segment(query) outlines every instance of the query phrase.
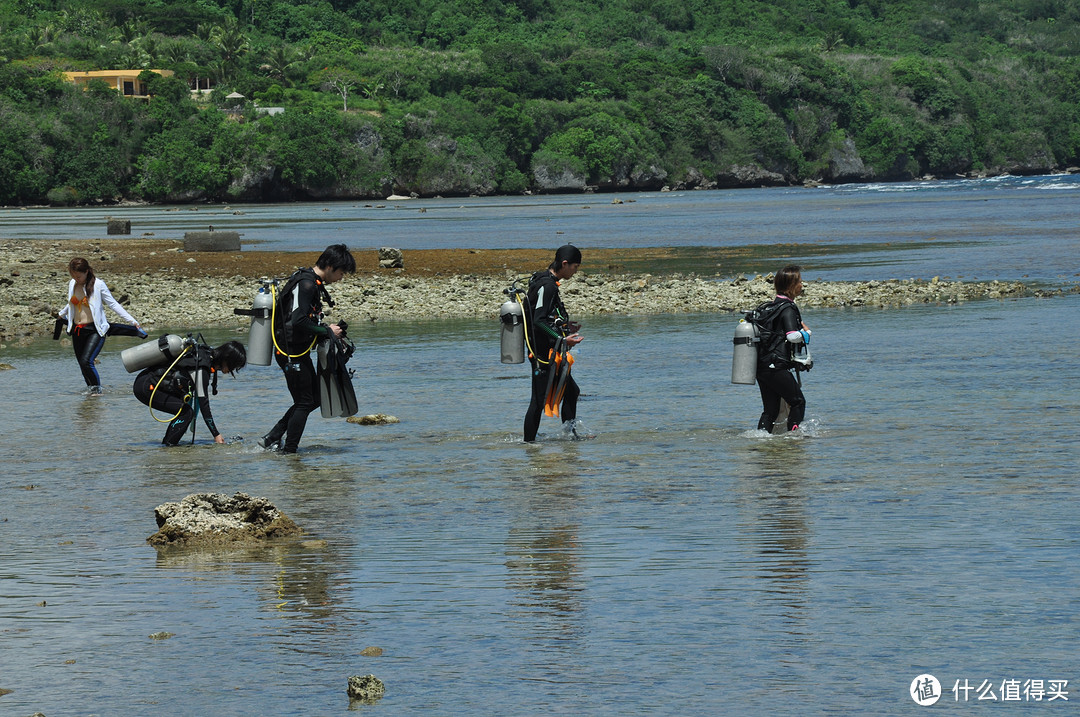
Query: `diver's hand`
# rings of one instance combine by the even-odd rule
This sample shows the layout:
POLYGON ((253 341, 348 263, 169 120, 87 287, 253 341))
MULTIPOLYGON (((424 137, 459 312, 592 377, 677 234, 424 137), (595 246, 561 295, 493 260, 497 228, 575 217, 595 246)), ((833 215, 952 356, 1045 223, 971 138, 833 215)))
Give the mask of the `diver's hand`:
POLYGON ((225 444, 225 440, 224 435, 220 434, 214 437, 214 442, 218 444, 225 444))
POLYGON ((575 346, 583 340, 583 338, 579 333, 574 333, 564 338, 568 346, 571 347, 575 346))
POLYGON ((329 328, 335 338, 340 338, 344 332, 341 327, 337 324, 330 324, 329 328))

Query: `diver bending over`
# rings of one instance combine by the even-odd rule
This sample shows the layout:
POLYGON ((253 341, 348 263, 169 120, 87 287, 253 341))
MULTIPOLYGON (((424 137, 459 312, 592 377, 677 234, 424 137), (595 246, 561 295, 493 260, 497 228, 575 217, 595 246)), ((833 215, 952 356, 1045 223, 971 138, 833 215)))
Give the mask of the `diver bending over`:
POLYGON ((162 442, 166 446, 177 446, 197 414, 201 413, 204 421, 216 443, 223 444, 225 440, 216 426, 210 408, 208 388, 217 395, 217 377, 219 373, 232 374, 246 365, 246 350, 239 341, 229 341, 216 348, 196 346, 180 357, 174 364, 145 369, 136 376, 132 392, 143 404, 172 416, 162 442))

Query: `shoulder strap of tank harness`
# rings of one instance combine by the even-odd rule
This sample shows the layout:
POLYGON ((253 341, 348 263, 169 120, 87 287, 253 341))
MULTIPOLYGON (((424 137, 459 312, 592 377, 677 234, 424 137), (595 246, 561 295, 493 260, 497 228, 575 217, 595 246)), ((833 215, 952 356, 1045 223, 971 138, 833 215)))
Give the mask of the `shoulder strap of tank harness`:
POLYGON ((750 312, 746 312, 745 317, 748 322, 754 324, 763 335, 774 333, 773 325, 783 311, 790 307, 797 309, 794 303, 787 299, 776 299, 769 302, 765 302, 750 312))
POLYGON ((788 306, 794 306, 794 303, 789 300, 783 299, 775 299, 772 301, 763 303, 753 310, 744 314, 747 321, 756 325, 761 329, 768 329, 772 321, 788 306))
POLYGON ((299 283, 309 275, 320 289, 322 295, 327 301, 328 305, 333 306, 333 302, 329 300, 329 296, 322 282, 311 268, 299 268, 286 282, 279 293, 271 284, 271 291, 273 296, 271 324, 271 335, 275 350, 279 353, 289 358, 296 358, 307 354, 316 345, 317 337, 313 338, 312 342, 303 352, 296 354, 290 354, 280 345, 285 343, 286 349, 291 342, 292 327, 291 322, 292 311, 287 309, 284 303, 287 297, 295 292, 299 283))
POLYGON ((757 328, 759 335, 759 340, 757 344, 759 355, 766 355, 776 351, 778 343, 778 333, 774 328, 775 321, 788 306, 795 307, 794 303, 786 299, 776 299, 772 301, 763 303, 753 310, 744 314, 747 322, 752 324, 757 328))
POLYGON ((526 289, 528 294, 534 295, 537 283, 544 278, 544 275, 550 273, 546 270, 535 272, 530 276, 526 289))
POLYGON ((296 271, 286 282, 282 288, 278 293, 278 300, 281 301, 286 296, 294 291, 299 283, 306 278, 310 278, 316 285, 319 291, 321 300, 325 302, 329 307, 333 308, 335 304, 328 292, 324 283, 311 268, 301 268, 296 271))

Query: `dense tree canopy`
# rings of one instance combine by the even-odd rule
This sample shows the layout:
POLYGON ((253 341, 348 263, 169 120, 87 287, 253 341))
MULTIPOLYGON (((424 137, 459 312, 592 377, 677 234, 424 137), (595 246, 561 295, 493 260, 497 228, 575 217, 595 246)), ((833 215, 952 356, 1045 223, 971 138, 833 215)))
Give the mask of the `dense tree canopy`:
POLYGON ((130 198, 162 201, 384 196, 389 193, 452 194, 727 186, 1008 172, 1042 172, 1080 164, 1080 5, 1066 0, 625 0, 601 3, 574 0, 196 0, 184 4, 116 0, 0 0, 0 203, 91 202, 130 198), (101 82, 83 90, 63 81, 62 70, 170 69, 175 78, 144 74, 154 97, 148 101, 123 97, 101 82), (215 89, 206 97, 187 89, 209 81, 215 89), (267 114, 258 107, 284 107, 284 114, 267 114))

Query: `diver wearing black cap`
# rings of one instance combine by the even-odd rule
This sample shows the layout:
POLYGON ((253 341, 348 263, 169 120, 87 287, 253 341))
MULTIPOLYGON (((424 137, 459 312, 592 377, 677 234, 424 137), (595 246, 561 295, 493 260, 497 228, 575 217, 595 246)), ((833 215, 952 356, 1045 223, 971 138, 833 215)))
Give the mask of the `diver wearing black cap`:
POLYGON ((340 337, 345 329, 337 323, 325 325, 321 321, 323 299, 333 306, 325 286, 342 279, 346 273, 356 273, 355 259, 343 243, 326 247, 313 268, 298 269, 283 290, 274 309, 282 314, 281 343, 276 345, 275 359, 283 371, 293 403, 267 434, 257 441, 262 448, 279 449, 285 453, 295 453, 305 428, 308 417, 320 404, 316 372, 309 354, 319 339, 331 336, 340 337))
POLYGON ((166 446, 177 446, 199 413, 217 444, 225 443, 224 437, 217 428, 211 412, 208 389, 217 395, 217 376, 222 373, 231 375, 246 365, 246 350, 239 341, 228 341, 216 348, 195 344, 192 351, 186 351, 170 365, 148 368, 139 373, 133 384, 133 394, 144 404, 159 411, 173 414, 169 424, 162 442, 166 446))
POLYGON ((535 441, 542 414, 558 416, 566 423, 576 419, 576 408, 580 390, 570 373, 571 360, 568 350, 582 341, 583 337, 578 334, 579 325, 570 321, 559 293, 559 282, 573 276, 579 269, 582 258, 580 249, 568 244, 557 249, 554 260, 548 268, 532 275, 527 292, 528 304, 531 308, 528 324, 531 331, 532 397, 524 422, 524 441, 529 442, 535 441), (561 396, 557 391, 562 383, 561 396))

